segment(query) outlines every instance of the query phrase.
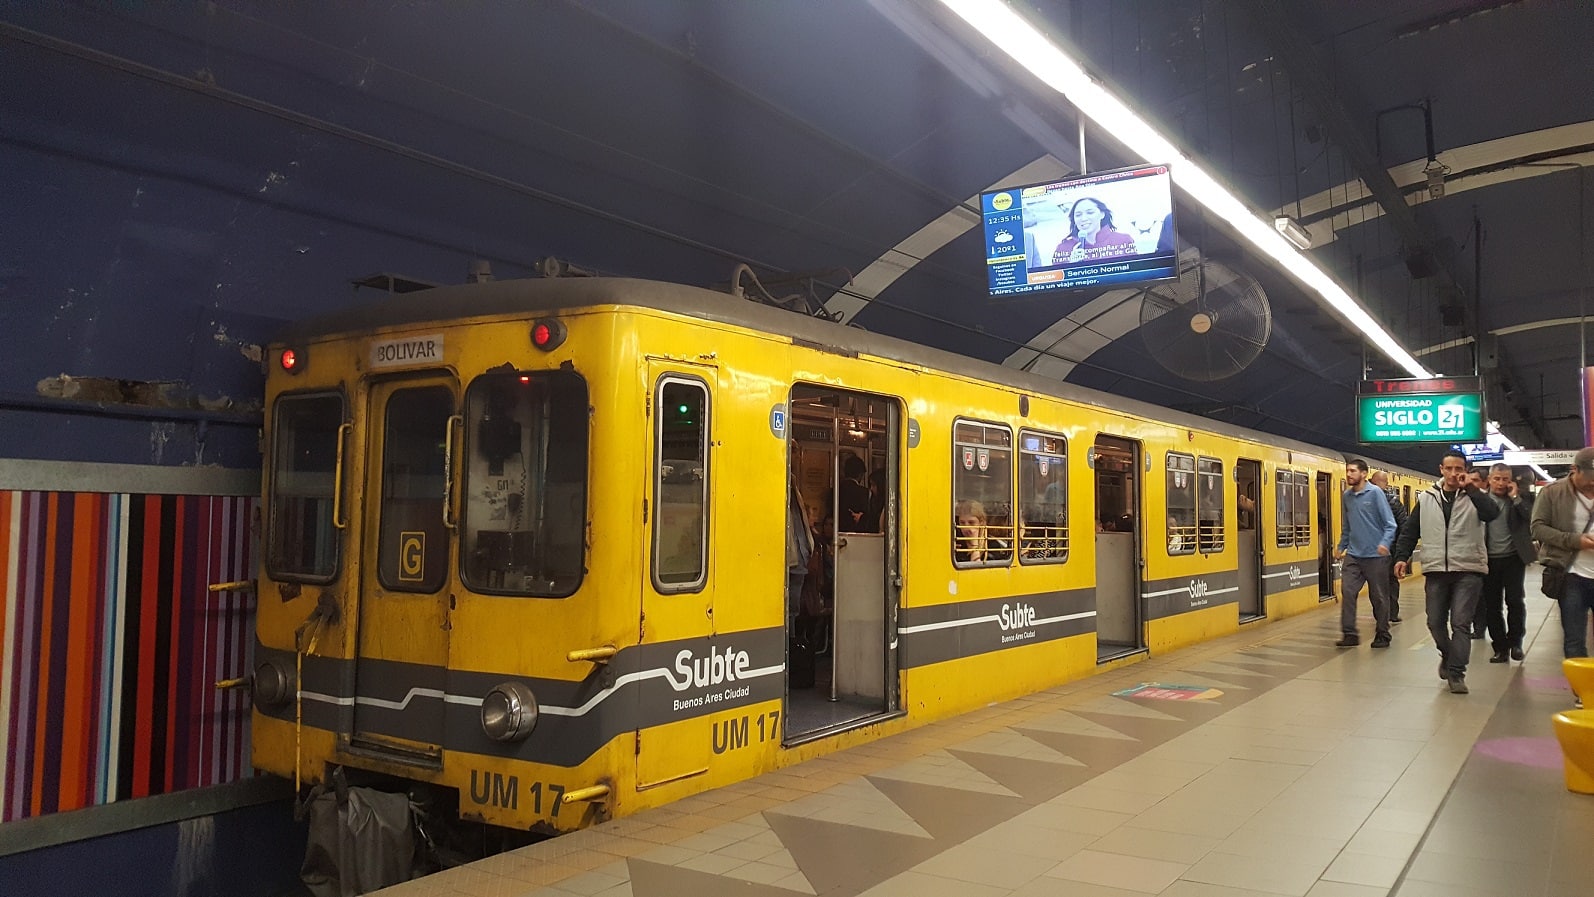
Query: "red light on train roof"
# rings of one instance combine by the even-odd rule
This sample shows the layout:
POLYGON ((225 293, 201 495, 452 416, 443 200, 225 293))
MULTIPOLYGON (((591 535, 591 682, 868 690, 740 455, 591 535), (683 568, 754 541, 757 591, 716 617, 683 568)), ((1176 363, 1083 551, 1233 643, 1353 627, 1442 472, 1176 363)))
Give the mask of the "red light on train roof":
POLYGON ((561 345, 567 336, 567 332, 563 323, 557 320, 549 319, 534 321, 530 334, 533 345, 537 348, 544 351, 550 351, 561 345))
POLYGON ((298 354, 295 350, 290 348, 282 350, 279 360, 280 365, 283 370, 290 374, 297 374, 302 368, 298 354))

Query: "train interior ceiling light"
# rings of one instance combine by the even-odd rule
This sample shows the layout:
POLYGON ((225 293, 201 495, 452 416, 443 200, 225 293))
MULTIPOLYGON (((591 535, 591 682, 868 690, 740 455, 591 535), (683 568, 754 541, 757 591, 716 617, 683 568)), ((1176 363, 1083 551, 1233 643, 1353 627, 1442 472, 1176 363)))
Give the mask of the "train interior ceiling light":
POLYGON ((1413 378, 1434 376, 1336 282, 1210 174, 1131 109, 1021 15, 1001 0, 941 0, 942 4, 1047 85, 1054 89, 1131 151, 1148 161, 1168 162, 1173 181, 1202 207, 1227 222, 1248 242, 1318 295, 1413 378))

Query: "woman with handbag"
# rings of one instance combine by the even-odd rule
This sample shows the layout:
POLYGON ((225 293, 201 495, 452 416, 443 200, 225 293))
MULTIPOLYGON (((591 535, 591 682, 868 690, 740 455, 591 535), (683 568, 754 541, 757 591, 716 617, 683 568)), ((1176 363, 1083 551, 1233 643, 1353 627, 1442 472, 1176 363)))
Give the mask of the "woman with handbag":
POLYGON ((1585 447, 1575 454, 1570 475, 1542 490, 1535 504, 1531 523, 1532 535, 1541 544, 1541 560, 1544 566, 1541 589, 1560 605, 1565 657, 1588 657, 1588 618, 1594 610, 1594 447, 1585 447))

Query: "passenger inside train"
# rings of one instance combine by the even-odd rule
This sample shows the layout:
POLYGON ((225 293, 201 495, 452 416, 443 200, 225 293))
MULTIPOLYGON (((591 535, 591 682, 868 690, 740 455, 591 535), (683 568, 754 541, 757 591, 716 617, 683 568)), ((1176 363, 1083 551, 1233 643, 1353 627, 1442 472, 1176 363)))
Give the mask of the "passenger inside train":
POLYGON ((984 506, 979 501, 965 500, 958 504, 955 517, 957 535, 955 545, 955 559, 964 563, 978 563, 1008 561, 1011 557, 1011 546, 1005 540, 993 537, 984 506))

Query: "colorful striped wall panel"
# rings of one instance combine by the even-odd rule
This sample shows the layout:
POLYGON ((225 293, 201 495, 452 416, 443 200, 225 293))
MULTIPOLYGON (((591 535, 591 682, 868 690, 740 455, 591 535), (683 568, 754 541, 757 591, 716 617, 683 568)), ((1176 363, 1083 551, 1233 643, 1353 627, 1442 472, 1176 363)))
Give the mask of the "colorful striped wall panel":
POLYGON ((256 498, 0 490, 0 752, 0 820, 7 821, 229 781, 248 776, 248 697, 240 690, 216 691, 214 683, 249 671, 254 596, 238 592, 209 593, 208 584, 252 578, 256 498))

